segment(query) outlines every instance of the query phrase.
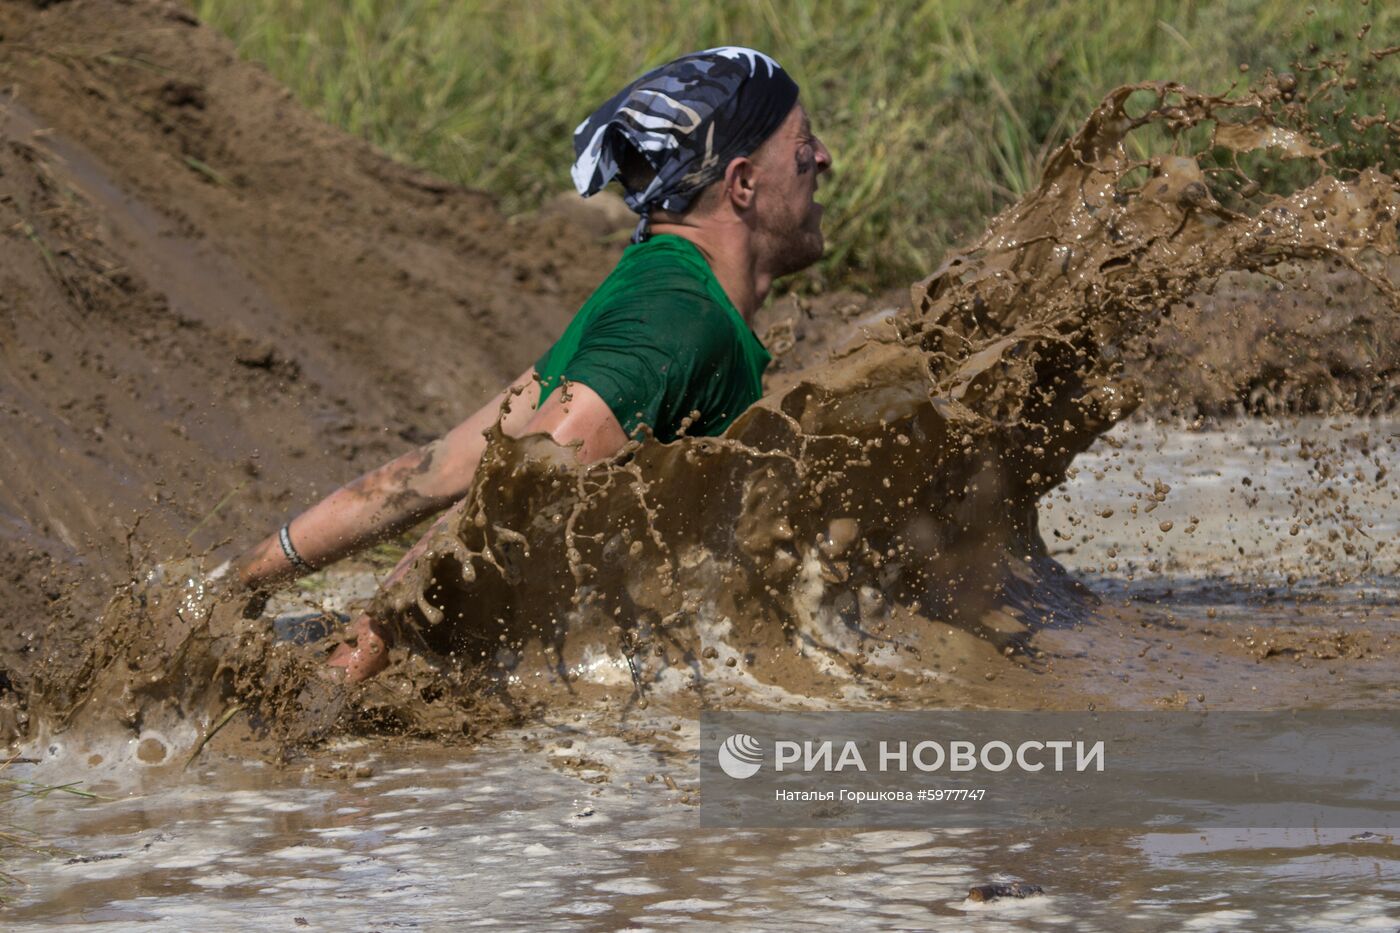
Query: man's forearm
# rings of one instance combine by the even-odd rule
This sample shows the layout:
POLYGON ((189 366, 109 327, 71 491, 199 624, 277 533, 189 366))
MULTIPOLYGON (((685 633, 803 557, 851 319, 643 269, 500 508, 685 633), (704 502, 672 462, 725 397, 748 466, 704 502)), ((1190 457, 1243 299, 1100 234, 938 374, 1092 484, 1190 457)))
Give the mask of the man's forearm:
MULTIPOLYGON (((528 371, 510 391, 512 395, 524 395, 524 404, 502 420, 502 428, 510 437, 531 433, 546 433, 558 444, 571 446, 581 462, 588 463, 616 453, 628 439, 603 399, 585 386, 577 386, 572 404, 565 401, 563 393, 557 393, 542 404, 538 404, 538 388, 528 371)), ((354 683, 375 675, 387 665, 389 649, 397 639, 395 620, 375 618, 363 612, 347 628, 346 641, 337 647, 328 661, 330 667, 344 669, 347 682, 354 683)), ((437 532, 464 503, 460 498, 457 506, 440 520, 402 559, 381 586, 396 584, 428 549, 437 532)), ((474 478, 484 444, 476 452, 470 472, 474 478)), ((470 420, 460 430, 472 427, 470 420)))
MULTIPOLYGON (((288 542, 307 567, 319 568, 404 530, 462 497, 470 487, 486 445, 484 434, 499 418, 506 433, 516 434, 532 416, 539 390, 529 369, 511 385, 438 441, 409 452, 337 490, 294 519, 288 526, 288 542)), ((294 579, 306 572, 287 556, 276 532, 238 558, 234 567, 243 586, 265 589, 294 579)))
MULTIPOLYGON (((420 489, 413 479, 423 476, 430 467, 435 448, 431 445, 411 452, 333 492, 291 522, 288 527, 290 544, 304 563, 316 569, 403 530, 451 503, 452 495, 432 495, 420 489)), ((254 589, 294 579, 303 572, 285 554, 278 534, 274 533, 238 560, 237 567, 241 583, 254 589)))

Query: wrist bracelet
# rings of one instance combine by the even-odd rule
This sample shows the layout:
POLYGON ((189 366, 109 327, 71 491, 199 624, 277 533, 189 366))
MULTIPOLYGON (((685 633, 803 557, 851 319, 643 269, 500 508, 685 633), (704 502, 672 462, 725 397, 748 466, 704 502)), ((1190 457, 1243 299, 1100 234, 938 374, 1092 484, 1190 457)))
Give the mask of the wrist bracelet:
POLYGON ((297 571, 303 574, 313 573, 314 568, 305 561, 293 546, 290 536, 290 522, 281 527, 278 533, 278 538, 283 554, 297 571))

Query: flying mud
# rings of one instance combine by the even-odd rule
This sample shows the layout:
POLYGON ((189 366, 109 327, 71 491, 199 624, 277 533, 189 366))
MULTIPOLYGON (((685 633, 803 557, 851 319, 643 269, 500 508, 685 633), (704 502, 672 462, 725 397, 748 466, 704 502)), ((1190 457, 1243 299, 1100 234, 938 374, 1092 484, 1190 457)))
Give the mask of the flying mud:
MULTIPOLYGON (((1037 527, 1037 499, 1062 482, 1072 460, 1137 406, 1140 391, 1125 360, 1151 335, 1168 307, 1210 287, 1226 272, 1277 270, 1305 260, 1343 266, 1368 282, 1392 314, 1400 305, 1393 276, 1400 198, 1395 179, 1374 169, 1334 174, 1325 148, 1297 125, 1296 78, 1267 80, 1244 97, 1209 97, 1169 83, 1117 88, 1051 160, 1037 189, 995 220, 983 237, 912 288, 909 306, 821 365, 793 375, 738 421, 723 438, 640 445, 611 463, 581 471, 547 441, 496 436, 481 479, 412 576, 377 597, 372 611, 401 623, 417 655, 480 675, 505 702, 523 704, 547 685, 566 693, 609 667, 629 674, 639 702, 654 692, 695 690, 712 702, 724 702, 726 666, 742 668, 746 693, 778 693, 802 699, 915 698, 942 673, 928 637, 939 622, 975 632, 1008 654, 1024 650, 1035 626, 1082 617, 1089 600, 1048 556, 1037 527), (1307 164, 1312 178, 1289 192, 1263 195, 1239 165, 1260 150, 1307 164), (1169 154, 1135 157, 1137 137, 1155 132, 1175 141, 1169 154)), ((423 683, 401 674, 413 693, 386 687, 368 695, 411 729, 421 720, 423 683)))

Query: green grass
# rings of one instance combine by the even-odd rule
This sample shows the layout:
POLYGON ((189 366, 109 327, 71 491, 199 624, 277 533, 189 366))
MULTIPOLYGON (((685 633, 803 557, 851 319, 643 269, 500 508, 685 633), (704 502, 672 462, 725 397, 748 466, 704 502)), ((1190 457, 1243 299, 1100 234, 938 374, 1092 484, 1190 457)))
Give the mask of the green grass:
MULTIPOLYGON (((465 185, 493 192, 508 212, 527 210, 568 187, 572 129, 589 111, 645 68, 687 51, 719 44, 746 44, 770 51, 796 76, 818 132, 835 155, 836 175, 826 194, 829 254, 814 281, 872 286, 900 283, 930 270, 947 247, 981 230, 987 218, 1034 184, 1047 155, 1113 86, 1132 81, 1169 78, 1218 92, 1241 80, 1239 65, 1283 70, 1314 44, 1322 54, 1360 49, 1356 35, 1367 21, 1374 25, 1364 44, 1378 48, 1400 33, 1400 7, 1354 0, 1228 0, 1095 0, 928 0, 919 4, 836 0, 681 3, 664 0, 602 0, 591 4, 513 0, 194 0, 199 15, 234 38, 243 55, 262 62, 316 112, 394 154, 465 185)), ((1395 80, 1397 55, 1378 66, 1395 80)))
POLYGON ((10 809, 15 802, 25 798, 36 797, 42 798, 54 794, 71 796, 89 800, 98 798, 96 794, 80 788, 77 782, 60 785, 47 785, 24 779, 11 777, 4 772, 8 765, 23 760, 16 758, 0 760, 0 906, 11 900, 16 886, 21 886, 26 882, 5 870, 8 859, 15 853, 59 857, 71 854, 66 850, 45 843, 39 833, 13 824, 10 809))

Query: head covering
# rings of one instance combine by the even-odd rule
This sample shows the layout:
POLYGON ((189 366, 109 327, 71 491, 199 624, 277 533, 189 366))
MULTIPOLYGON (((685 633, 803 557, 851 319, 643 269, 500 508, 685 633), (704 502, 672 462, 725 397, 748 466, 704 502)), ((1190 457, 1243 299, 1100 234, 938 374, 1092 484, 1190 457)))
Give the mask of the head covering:
POLYGON ((651 209, 682 213, 699 192, 722 175, 732 159, 751 154, 779 127, 797 101, 799 88, 774 59, 751 48, 725 46, 688 54, 648 72, 621 91, 578 126, 574 133, 575 160, 571 173, 578 192, 587 198, 616 178, 628 147, 639 153, 656 173, 643 190, 624 188, 624 201, 642 217, 632 241, 644 239, 651 209))

